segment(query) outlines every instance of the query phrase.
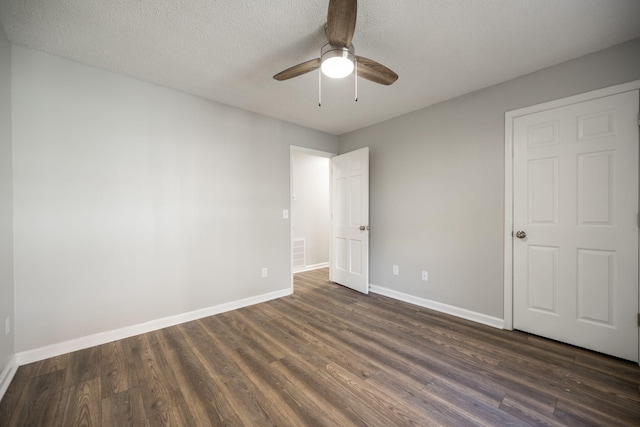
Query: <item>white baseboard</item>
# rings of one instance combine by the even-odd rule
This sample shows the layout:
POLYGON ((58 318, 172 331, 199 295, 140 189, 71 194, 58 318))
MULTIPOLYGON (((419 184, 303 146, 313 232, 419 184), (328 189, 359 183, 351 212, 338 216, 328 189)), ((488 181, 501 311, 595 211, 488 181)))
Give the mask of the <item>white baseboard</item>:
POLYGON ((370 291, 374 293, 426 308, 472 321, 496 328, 504 329, 504 320, 490 316, 454 306, 407 294, 386 288, 370 284, 370 291))
POLYGON ((17 362, 17 358, 15 354, 10 360, 0 375, 0 401, 3 398, 19 366, 17 362))
POLYGON ((304 266, 300 268, 293 271, 295 273, 299 273, 314 270, 323 268, 327 268, 330 266, 329 262, 325 262, 327 263, 322 263, 304 266))
POLYGON ((114 330, 99 333, 17 353, 15 357, 18 366, 34 362, 99 345, 172 326, 210 316, 264 302, 283 297, 292 294, 292 288, 277 291, 202 309, 192 311, 114 330))

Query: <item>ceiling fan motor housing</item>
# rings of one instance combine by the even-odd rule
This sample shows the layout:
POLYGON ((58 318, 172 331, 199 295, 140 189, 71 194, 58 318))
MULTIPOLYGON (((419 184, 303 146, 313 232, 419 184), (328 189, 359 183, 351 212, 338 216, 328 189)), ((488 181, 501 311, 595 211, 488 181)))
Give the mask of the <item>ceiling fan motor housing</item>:
POLYGON ((326 43, 321 50, 321 69, 324 74, 330 77, 337 78, 345 77, 353 72, 355 61, 355 49, 352 44, 349 48, 333 45, 326 43))

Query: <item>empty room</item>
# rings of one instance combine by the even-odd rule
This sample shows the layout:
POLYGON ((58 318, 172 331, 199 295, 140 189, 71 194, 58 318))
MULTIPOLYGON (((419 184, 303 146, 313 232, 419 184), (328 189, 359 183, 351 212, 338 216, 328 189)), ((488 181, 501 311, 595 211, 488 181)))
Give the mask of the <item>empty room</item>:
POLYGON ((0 426, 467 426, 640 426, 640 312, 639 251, 640 3, 636 0, 263 0, 46 0, 0 0, 0 426))

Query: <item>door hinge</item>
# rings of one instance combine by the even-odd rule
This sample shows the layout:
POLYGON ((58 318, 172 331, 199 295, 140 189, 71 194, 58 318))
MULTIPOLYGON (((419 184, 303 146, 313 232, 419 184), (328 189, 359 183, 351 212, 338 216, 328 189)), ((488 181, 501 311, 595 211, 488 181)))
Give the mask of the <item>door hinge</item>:
POLYGON ((638 327, 640 327, 640 313, 638 313, 638 327))
POLYGON ((638 121, 637 119, 638 125, 639 127, 640 125, 640 113, 638 113, 637 117, 638 121))

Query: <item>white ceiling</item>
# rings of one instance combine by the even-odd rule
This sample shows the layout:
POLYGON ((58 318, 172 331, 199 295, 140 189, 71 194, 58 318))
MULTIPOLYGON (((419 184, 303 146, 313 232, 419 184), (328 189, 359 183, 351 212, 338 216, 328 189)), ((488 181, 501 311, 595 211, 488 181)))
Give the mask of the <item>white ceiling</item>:
POLYGON ((399 74, 399 80, 391 86, 378 85, 362 79, 358 81, 359 102, 353 102, 354 82, 352 78, 341 80, 323 79, 323 106, 318 108, 318 73, 314 72, 283 82, 272 80, 273 75, 289 66, 317 57, 325 39, 323 31, 329 0, 0 0, 0 22, 12 43, 117 72, 223 103, 338 135, 626 41, 640 37, 640 0, 361 0, 358 4, 358 19, 353 42, 357 53, 382 63, 399 74))

